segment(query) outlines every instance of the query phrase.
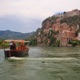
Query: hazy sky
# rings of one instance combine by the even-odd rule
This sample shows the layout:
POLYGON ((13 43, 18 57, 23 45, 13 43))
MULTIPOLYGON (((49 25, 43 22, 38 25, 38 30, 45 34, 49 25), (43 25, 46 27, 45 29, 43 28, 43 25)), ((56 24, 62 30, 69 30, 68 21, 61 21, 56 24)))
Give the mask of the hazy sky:
POLYGON ((74 9, 79 9, 80 11, 80 0, 0 0, 0 30, 9 30, 21 32, 30 32, 34 31, 38 28, 41 27, 41 24, 44 19, 48 17, 53 15, 58 12, 69 11, 73 10, 74 9))

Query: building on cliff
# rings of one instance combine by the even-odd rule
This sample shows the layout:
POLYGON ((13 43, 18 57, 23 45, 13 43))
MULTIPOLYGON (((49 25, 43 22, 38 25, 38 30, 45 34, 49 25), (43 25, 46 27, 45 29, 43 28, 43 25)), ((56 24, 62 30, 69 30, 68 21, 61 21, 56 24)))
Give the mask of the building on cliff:
POLYGON ((60 13, 53 16, 57 17, 62 18, 72 17, 78 15, 80 15, 80 10, 76 9, 74 9, 74 10, 66 12, 60 13))
POLYGON ((55 16, 53 20, 52 19, 53 17, 45 20, 44 22, 43 20, 42 27, 42 33, 37 36, 37 42, 40 44, 47 45, 51 44, 52 45, 56 44, 57 41, 60 41, 60 46, 71 46, 70 42, 75 39, 80 40, 80 33, 78 33, 77 32, 78 32, 80 24, 79 24, 76 22, 77 25, 72 24, 70 25, 66 22, 65 21, 61 23, 61 21, 63 18, 75 16, 75 15, 80 16, 80 10, 74 9, 76 10, 68 11, 70 12, 66 12, 63 14, 55 15, 56 17, 55 19, 55 16), (51 21, 55 21, 53 23, 51 21), (77 33, 77 35, 75 34, 77 33))

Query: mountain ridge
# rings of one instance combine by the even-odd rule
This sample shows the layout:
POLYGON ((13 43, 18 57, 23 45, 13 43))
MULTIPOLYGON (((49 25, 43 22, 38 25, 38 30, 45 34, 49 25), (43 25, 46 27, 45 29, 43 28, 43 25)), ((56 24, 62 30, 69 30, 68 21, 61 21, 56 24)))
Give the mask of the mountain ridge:
POLYGON ((36 32, 24 33, 19 32, 8 30, 0 30, 0 39, 26 39, 30 36, 34 34, 36 32))

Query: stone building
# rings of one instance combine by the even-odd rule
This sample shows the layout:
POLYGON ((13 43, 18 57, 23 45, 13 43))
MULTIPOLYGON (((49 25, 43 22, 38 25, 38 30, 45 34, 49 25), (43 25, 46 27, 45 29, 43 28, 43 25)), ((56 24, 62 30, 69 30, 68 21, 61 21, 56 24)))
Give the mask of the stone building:
POLYGON ((56 39, 57 42, 57 40, 60 41, 60 46, 69 46, 70 41, 74 40, 76 38, 76 36, 79 41, 80 39, 80 34, 78 34, 78 38, 76 35, 77 30, 79 29, 79 25, 69 25, 66 23, 65 22, 61 23, 60 24, 60 20, 63 18, 70 17, 77 15, 80 15, 80 10, 74 9, 76 10, 73 10, 68 12, 62 13, 64 14, 55 15, 56 17, 60 17, 55 19, 52 21, 56 21, 52 23, 50 21, 52 20, 48 19, 47 19, 43 21, 42 26, 43 33, 37 36, 37 39, 38 43, 44 43, 42 44, 46 43, 47 40, 48 45, 50 43, 50 39, 48 37, 50 31, 53 31, 53 35, 50 35, 56 39))
POLYGON ((66 12, 60 13, 53 16, 58 17, 62 19, 62 18, 67 17, 72 17, 76 15, 80 15, 80 10, 76 9, 74 9, 74 10, 66 12))
POLYGON ((66 23, 62 23, 61 25, 59 20, 61 19, 57 19, 55 24, 52 25, 53 30, 55 31, 59 31, 59 34, 55 35, 57 36, 56 39, 56 40, 60 40, 60 46, 68 46, 70 41, 71 41, 75 38, 75 34, 77 30, 77 27, 73 26, 70 26, 66 23))

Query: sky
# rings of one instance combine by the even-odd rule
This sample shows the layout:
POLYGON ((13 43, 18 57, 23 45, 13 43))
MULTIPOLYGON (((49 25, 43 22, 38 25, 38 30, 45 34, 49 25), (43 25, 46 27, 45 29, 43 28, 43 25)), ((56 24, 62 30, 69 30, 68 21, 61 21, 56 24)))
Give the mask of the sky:
POLYGON ((58 12, 70 11, 74 9, 79 9, 80 11, 80 0, 0 0, 0 30, 9 30, 19 32, 26 33, 34 31, 38 30, 37 29, 42 27, 42 21, 58 12))

